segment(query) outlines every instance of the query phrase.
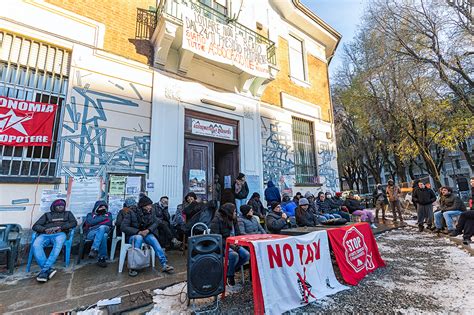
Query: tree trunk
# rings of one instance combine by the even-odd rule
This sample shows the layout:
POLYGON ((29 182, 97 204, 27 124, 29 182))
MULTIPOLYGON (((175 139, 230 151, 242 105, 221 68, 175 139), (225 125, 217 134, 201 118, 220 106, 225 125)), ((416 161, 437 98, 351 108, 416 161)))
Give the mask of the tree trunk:
POLYGON ((421 151, 420 149, 421 155, 425 163, 428 173, 430 174, 434 181, 436 190, 437 190, 442 186, 440 178, 440 174, 437 169, 436 164, 431 155, 429 151, 430 150, 426 150, 422 149, 421 151))
POLYGON ((461 142, 458 145, 459 148, 464 155, 465 158, 470 167, 472 173, 473 172, 474 174, 474 160, 471 156, 470 152, 469 152, 467 143, 465 140, 461 142))

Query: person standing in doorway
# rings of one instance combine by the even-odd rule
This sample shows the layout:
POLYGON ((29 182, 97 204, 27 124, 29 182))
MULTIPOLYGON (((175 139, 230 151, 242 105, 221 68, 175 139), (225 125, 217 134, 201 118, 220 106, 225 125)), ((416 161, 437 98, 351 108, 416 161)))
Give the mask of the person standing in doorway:
POLYGON ((377 184, 376 188, 373 193, 374 205, 375 203, 376 210, 375 219, 378 223, 379 221, 379 211, 383 212, 382 213, 382 221, 385 221, 385 214, 386 208, 388 205, 388 201, 386 193, 383 189, 381 184, 377 184))
POLYGON ((222 188, 220 182, 219 183, 220 178, 219 174, 216 173, 214 177, 214 184, 213 188, 214 192, 214 200, 216 200, 217 209, 218 208, 220 208, 222 192, 222 188))
POLYGON ((417 210, 418 224, 419 232, 422 232, 424 229, 424 221, 426 220, 427 224, 427 228, 431 230, 435 228, 432 227, 433 223, 433 202, 436 201, 436 196, 433 190, 427 188, 423 182, 419 181, 418 186, 413 192, 412 198, 413 202, 417 204, 417 210))
POLYGON ((404 223, 403 218, 401 212, 400 196, 401 192, 400 187, 396 185, 392 179, 388 180, 388 185, 386 189, 386 193, 393 215, 393 221, 397 223, 397 212, 401 223, 404 223))
POLYGON ((232 186, 232 189, 235 199, 236 208, 240 214, 240 206, 246 204, 247 199, 249 192, 249 188, 247 183, 246 180, 245 174, 241 173, 239 173, 237 177, 232 186))

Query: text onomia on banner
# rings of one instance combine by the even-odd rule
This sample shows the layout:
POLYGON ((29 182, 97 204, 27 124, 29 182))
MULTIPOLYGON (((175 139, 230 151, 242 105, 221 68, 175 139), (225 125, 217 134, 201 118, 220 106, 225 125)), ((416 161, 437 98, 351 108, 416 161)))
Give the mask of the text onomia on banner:
POLYGON ((51 146, 52 140, 53 126, 57 105, 16 99, 0 96, 0 145, 13 146, 51 146))
POLYGON ((348 288, 338 282, 335 276, 330 256, 327 231, 318 231, 304 235, 280 239, 256 241, 252 242, 255 248, 257 262, 266 314, 280 314, 326 296, 334 294, 348 288))

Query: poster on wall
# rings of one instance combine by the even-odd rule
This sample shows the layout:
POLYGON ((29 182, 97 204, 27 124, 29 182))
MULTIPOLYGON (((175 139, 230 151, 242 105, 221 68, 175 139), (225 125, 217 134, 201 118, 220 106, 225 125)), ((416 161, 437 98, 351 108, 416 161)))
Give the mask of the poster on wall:
POLYGON ((0 145, 15 146, 51 146, 54 120, 57 108, 57 104, 51 104, 29 101, 21 100, 0 96, 0 145))
POLYGON ((232 23, 222 24, 211 19, 196 5, 196 10, 182 6, 183 32, 183 37, 182 48, 199 55, 217 62, 233 65, 243 71, 261 78, 269 78, 267 50, 267 46, 258 39, 256 33, 251 32, 247 32, 240 28, 235 27, 232 23))
POLYGON ((224 189, 231 189, 231 175, 227 175, 225 176, 224 177, 224 189))
POLYGON ((112 195, 123 195, 125 194, 126 176, 122 176, 112 175, 110 177, 110 181, 109 194, 112 195))
POLYGON ((68 188, 68 192, 67 209, 72 212, 76 216, 84 216, 91 212, 96 201, 100 199, 102 182, 100 177, 92 177, 90 178, 70 178, 68 188))
POLYGON ((125 203, 125 197, 124 199, 123 195, 109 195, 108 200, 109 208, 109 212, 111 212, 113 216, 113 218, 117 218, 116 217, 119 212, 123 207, 124 201, 125 203))
POLYGON ((248 199, 250 199, 251 195, 255 192, 260 193, 258 194, 262 195, 261 190, 262 184, 260 180, 260 176, 256 175, 246 175, 246 179, 249 189, 249 194, 248 199))
POLYGON ((48 189, 44 189, 42 192, 40 203, 40 210, 44 212, 48 212, 50 211, 50 207, 52 202, 57 199, 62 199, 66 200, 68 195, 64 192, 59 191, 61 190, 48 189))
POLYGON ((198 194, 205 194, 207 185, 206 180, 206 174, 205 170, 195 169, 190 169, 189 172, 189 191, 198 194))
POLYGON ((293 194, 293 189, 295 185, 296 180, 294 175, 281 175, 276 185, 279 189, 282 195, 283 194, 285 193, 290 195, 291 197, 293 194))
POLYGON ((139 176, 127 176, 126 181, 126 185, 125 192, 126 190, 126 195, 138 196, 141 191, 141 177, 139 176))

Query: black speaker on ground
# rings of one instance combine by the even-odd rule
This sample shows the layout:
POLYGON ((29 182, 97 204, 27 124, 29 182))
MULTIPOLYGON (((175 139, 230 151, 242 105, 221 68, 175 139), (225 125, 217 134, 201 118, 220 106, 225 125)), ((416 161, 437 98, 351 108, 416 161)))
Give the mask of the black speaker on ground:
POLYGON ((209 234, 190 237, 188 239, 187 283, 188 293, 188 299, 204 298, 218 295, 224 291, 223 270, 224 266, 223 261, 223 257, 222 236, 215 234, 209 234))

